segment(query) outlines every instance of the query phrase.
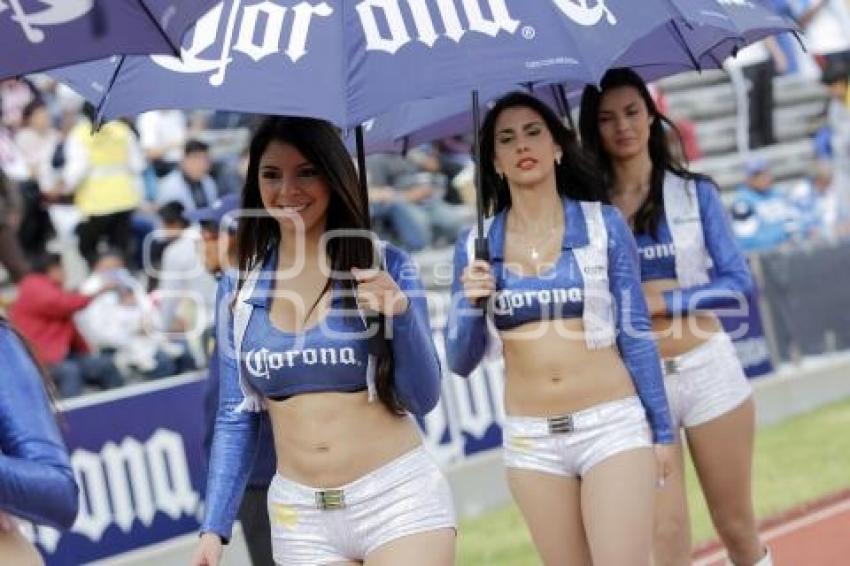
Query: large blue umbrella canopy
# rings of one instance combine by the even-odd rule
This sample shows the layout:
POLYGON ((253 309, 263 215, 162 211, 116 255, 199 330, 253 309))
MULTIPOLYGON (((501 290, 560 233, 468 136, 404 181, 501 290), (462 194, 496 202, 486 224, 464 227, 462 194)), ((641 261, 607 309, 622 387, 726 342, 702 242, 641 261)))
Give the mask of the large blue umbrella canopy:
POLYGON ((95 104, 104 120, 158 108, 199 108, 320 117, 349 128, 406 101, 461 92, 491 84, 557 81, 596 83, 614 60, 633 43, 669 21, 668 0, 328 0, 319 2, 288 0, 245 1, 226 0, 199 19, 192 31, 185 36, 180 57, 118 57, 58 70, 52 74, 95 104))
POLYGON ((216 0, 0 0, 0 78, 22 75, 117 54, 177 53, 184 33, 200 16, 215 5, 216 0))
POLYGON ((618 66, 626 66, 636 68, 646 76, 657 77, 673 74, 678 66, 679 70, 719 68, 724 60, 744 46, 772 35, 785 32, 797 33, 798 29, 794 21, 776 12, 770 0, 665 0, 673 17, 661 34, 649 35, 634 43, 618 62, 618 66), (671 44, 677 37, 687 48, 688 57, 682 57, 682 52, 671 44))
MULTIPOLYGON (((754 0, 667 0, 671 16, 668 22, 635 42, 612 63, 612 67, 632 67, 648 82, 685 71, 719 68, 724 60, 746 45, 777 33, 796 31, 796 23, 776 13, 766 3, 754 0)), ((453 95, 404 103, 387 113, 374 117, 364 123, 365 150, 369 153, 382 152, 399 152, 433 140, 468 132, 474 128, 469 93, 461 92, 453 95)), ((567 105, 577 102, 585 83, 568 82, 558 85, 566 91, 566 96, 559 97, 552 85, 537 85, 533 93, 555 108, 567 101, 567 105)), ((480 98, 487 103, 519 87, 516 81, 481 89, 480 98)), ((354 133, 346 132, 346 144, 354 148, 354 133)))

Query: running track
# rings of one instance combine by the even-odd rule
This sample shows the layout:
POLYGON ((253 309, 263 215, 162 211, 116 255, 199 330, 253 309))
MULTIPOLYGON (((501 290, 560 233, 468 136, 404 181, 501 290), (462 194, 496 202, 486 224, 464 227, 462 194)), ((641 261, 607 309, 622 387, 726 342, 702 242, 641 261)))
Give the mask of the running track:
MULTIPOLYGON (((780 517, 765 522, 761 530, 763 539, 772 549, 774 560, 774 566, 843 566, 850 565, 850 490, 848 490, 785 514, 780 517)), ((718 543, 713 542, 698 550, 695 554, 693 566, 724 566, 725 553, 718 543)))

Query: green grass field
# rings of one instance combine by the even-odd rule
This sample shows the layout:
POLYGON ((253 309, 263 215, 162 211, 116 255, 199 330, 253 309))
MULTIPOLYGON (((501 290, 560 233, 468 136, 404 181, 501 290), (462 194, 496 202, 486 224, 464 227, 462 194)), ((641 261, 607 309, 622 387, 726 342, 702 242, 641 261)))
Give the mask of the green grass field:
MULTIPOLYGON (((760 429, 757 434, 754 481, 756 510, 759 518, 767 518, 807 502, 850 487, 850 401, 844 401, 780 424, 760 429)), ((466 566, 535 566, 540 564, 523 521, 515 507, 508 506, 475 519, 464 521, 461 526, 459 544, 459 565, 466 566)), ((688 487, 694 542, 698 543, 716 538, 692 467, 688 472, 688 487)))

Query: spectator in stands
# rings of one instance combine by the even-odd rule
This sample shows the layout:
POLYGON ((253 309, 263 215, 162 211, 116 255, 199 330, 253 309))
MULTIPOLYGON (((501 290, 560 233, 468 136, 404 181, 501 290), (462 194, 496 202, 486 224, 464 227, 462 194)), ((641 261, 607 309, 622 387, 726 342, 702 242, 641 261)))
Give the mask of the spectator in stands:
POLYGON ((802 236, 809 239, 830 241, 850 236, 850 203, 840 201, 834 182, 833 168, 828 161, 817 161, 814 166, 811 175, 794 186, 790 195, 791 201, 799 210, 802 236))
POLYGON ((825 74, 832 75, 839 73, 846 75, 850 72, 850 8, 845 0, 790 0, 792 10, 800 26, 804 31, 807 49, 813 54, 825 74))
POLYGON ((850 105, 848 83, 848 70, 842 68, 825 70, 822 79, 827 86, 830 95, 826 111, 826 124, 818 133, 816 149, 821 153, 827 153, 833 164, 835 179, 835 185, 838 195, 838 199, 843 202, 850 202, 850 105))
POLYGON ((219 197, 229 194, 240 194, 245 182, 249 157, 249 149, 246 145, 237 156, 229 158, 219 163, 218 170, 215 176, 219 197))
POLYGON ((88 294, 83 294, 64 290, 65 273, 59 254, 46 254, 33 261, 33 272, 25 277, 19 284, 18 297, 10 310, 10 318, 23 335, 33 344, 39 360, 46 365, 62 397, 67 398, 82 394, 84 384, 93 384, 105 389, 121 386, 124 380, 108 356, 92 352, 73 321, 73 316, 87 306, 95 296, 113 289, 116 283, 110 281, 88 294))
MULTIPOLYGON (((471 155, 472 151, 471 142, 468 135, 458 135, 435 141, 432 145, 439 163, 440 170, 449 180, 445 200, 452 204, 462 204, 466 203, 463 196, 455 185, 454 180, 468 166, 472 163, 471 155)), ((474 205, 474 201, 466 204, 474 205)))
POLYGON ((213 312, 216 283, 212 276, 204 271, 199 252, 199 235, 197 230, 189 227, 182 205, 175 201, 162 206, 159 211, 161 223, 161 232, 166 241, 159 272, 159 283, 160 307, 163 329, 168 332, 187 332, 195 330, 202 331, 206 328, 213 312))
MULTIPOLYGON (((777 44, 784 56, 786 63, 784 72, 779 74, 797 74, 805 62, 803 59, 809 57, 802 49, 798 40, 792 33, 784 33, 775 36, 777 44)), ((774 11, 792 20, 797 19, 792 4, 796 0, 769 0, 767 2, 774 11)))
POLYGON ((101 352, 112 356, 114 362, 124 373, 133 372, 146 379, 155 379, 178 374, 195 368, 194 360, 183 343, 169 341, 158 329, 162 326, 157 319, 158 314, 138 281, 127 271, 122 254, 116 251, 106 251, 97 261, 91 274, 81 285, 81 292, 93 292, 109 281, 117 282, 112 292, 99 294, 83 309, 75 315, 75 321, 81 333, 89 343, 101 352))
POLYGON ((23 78, 10 78, 6 79, 0 79, 0 126, 8 128, 15 132, 22 124, 23 120, 23 110, 32 101, 40 97, 39 93, 30 80, 23 78))
POLYGON ((429 171, 408 158, 396 155, 384 154, 371 156, 367 160, 370 185, 370 200, 375 199, 376 206, 373 212, 379 221, 385 218, 402 244, 412 251, 442 242, 454 242, 460 230, 471 220, 472 214, 466 206, 449 204, 444 199, 447 181, 445 175, 439 172, 429 171))
POLYGON ((0 168, 0 263, 7 272, 12 282, 17 282, 25 275, 29 268, 28 263, 19 245, 17 234, 21 216, 21 200, 17 185, 9 181, 0 168))
POLYGON ((20 184, 23 203, 22 223, 19 229, 19 241, 26 254, 32 257, 45 252, 47 243, 55 234, 47 208, 49 200, 55 198, 58 181, 58 176, 53 166, 53 159, 60 142, 60 133, 53 127, 47 105, 42 99, 36 99, 25 107, 23 114, 23 126, 16 134, 15 141, 27 162, 29 173, 28 179, 20 184))
POLYGON ((30 172, 25 156, 15 141, 14 135, 13 131, 0 124, 0 170, 6 175, 8 179, 16 183, 24 182, 29 178, 30 172))
POLYGON ((63 192, 74 195, 74 202, 84 219, 77 228, 79 251, 91 267, 97 259, 101 245, 105 244, 106 248, 119 250, 129 258, 131 243, 131 219, 133 212, 141 203, 141 173, 146 165, 135 135, 126 123, 118 120, 105 123, 95 133, 92 126, 95 113, 94 107, 87 103, 78 122, 69 134, 64 146, 66 161, 62 174, 63 180, 63 192))
POLYGON ((737 189, 731 208, 733 230, 736 236, 738 243, 745 252, 756 252, 770 250, 792 241, 800 232, 800 215, 787 196, 774 186, 774 180, 766 160, 754 156, 746 163, 747 175, 746 183, 737 189))
POLYGON ((157 177, 164 177, 175 169, 183 156, 184 147, 188 139, 188 121, 184 112, 180 110, 155 110, 141 114, 137 119, 136 126, 139 133, 141 146, 157 177))
MULTIPOLYGON (((261 413, 258 436, 258 451, 238 513, 239 518, 253 566, 273 566, 270 522, 266 505, 268 489, 276 467, 274 445, 268 413, 261 413)), ((190 221, 199 223, 201 228, 202 254, 205 270, 219 279, 225 272, 235 272, 237 264, 236 232, 241 194, 227 194, 208 207, 190 212, 187 216, 190 221)), ((214 327, 210 327, 209 337, 210 347, 204 350, 208 353, 209 369, 204 401, 206 427, 204 439, 205 457, 209 460, 216 415, 218 409, 220 385, 220 371, 214 327)))
POLYGON ((746 153, 750 150, 775 143, 773 116, 774 112, 774 100, 773 79, 776 74, 783 74, 787 67, 787 59, 774 38, 770 37, 747 47, 725 63, 725 67, 730 76, 736 95, 736 101, 738 122, 737 127, 738 148, 740 153, 746 153))
POLYGON ((185 212, 210 206, 218 197, 218 189, 216 183, 210 175, 211 163, 209 152, 209 146, 203 142, 195 140, 191 140, 186 143, 183 156, 180 162, 179 167, 160 180, 157 198, 157 203, 161 205, 174 201, 182 203, 185 212))
POLYGON ((827 161, 831 162, 833 157, 832 150, 832 129, 827 123, 816 130, 815 134, 813 135, 814 155, 816 160, 827 161))

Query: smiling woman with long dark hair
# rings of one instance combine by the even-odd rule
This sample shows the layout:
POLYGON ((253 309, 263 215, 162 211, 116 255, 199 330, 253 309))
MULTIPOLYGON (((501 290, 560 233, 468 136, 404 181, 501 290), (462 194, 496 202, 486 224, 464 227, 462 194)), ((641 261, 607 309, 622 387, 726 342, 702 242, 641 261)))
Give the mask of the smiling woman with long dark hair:
POLYGON ((500 344, 505 362, 505 392, 504 455, 510 489, 527 523, 545 565, 577 564, 649 566, 651 532, 646 513, 652 507, 655 484, 665 477, 668 445, 673 439, 656 347, 648 333, 649 321, 641 291, 634 241, 618 211, 607 205, 599 174, 578 146, 575 137, 546 105, 530 95, 515 93, 500 99, 488 113, 481 130, 484 201, 490 214, 485 231, 489 239, 489 262, 473 258, 475 229, 456 244, 446 352, 453 371, 466 377, 490 350, 496 352, 500 344))
POLYGON ((273 427, 277 469, 268 494, 274 560, 281 565, 354 564, 448 565, 454 561, 455 519, 448 483, 424 449, 416 423, 408 414, 424 416, 437 404, 440 392, 440 366, 432 339, 425 296, 414 264, 403 251, 370 238, 367 197, 359 190, 356 170, 332 125, 312 118, 267 118, 253 138, 237 236, 238 275, 226 274, 219 285, 217 324, 221 393, 212 449, 203 534, 194 564, 218 564, 222 541, 228 539, 256 446, 257 411, 267 410, 273 427), (388 339, 382 352, 369 338, 374 325, 367 323, 367 310, 384 316, 388 339))
MULTIPOLYGON (((610 198, 630 222, 638 243, 644 292, 663 359, 666 387, 676 429, 684 428, 693 460, 715 525, 735 565, 770 565, 770 556, 759 540, 752 503, 751 476, 755 422, 751 389, 732 344, 712 310, 739 306, 752 285, 749 269, 735 241, 716 185, 709 178, 692 173, 672 158, 664 127, 674 127, 657 109, 642 78, 630 69, 613 69, 606 74, 599 89, 587 87, 582 100, 580 122, 583 143, 596 158, 602 168, 610 198)), ((677 442, 670 481, 657 497, 654 551, 657 565, 679 565, 690 561, 690 535, 681 446, 677 442)))

